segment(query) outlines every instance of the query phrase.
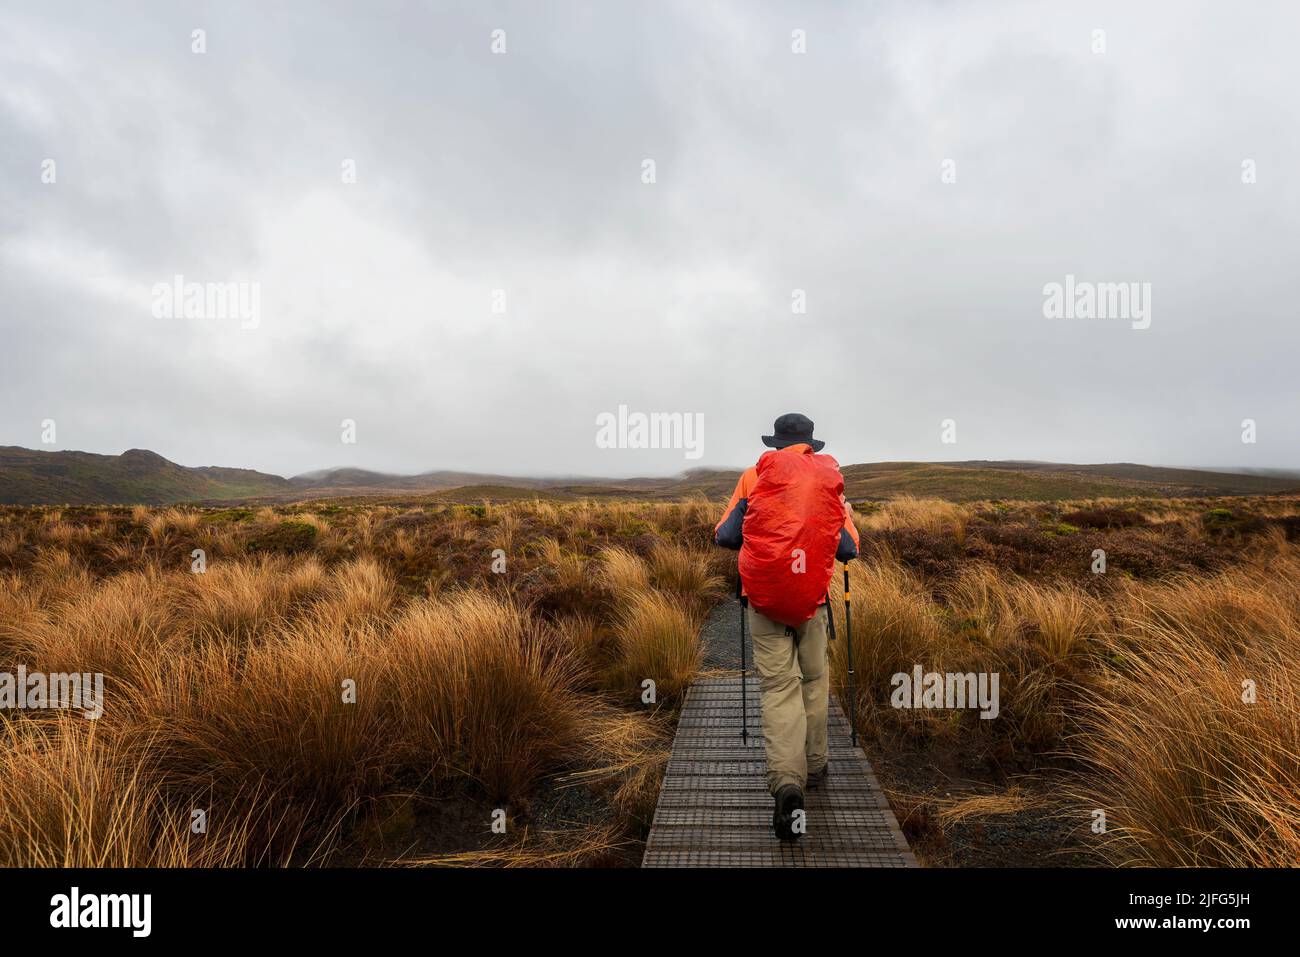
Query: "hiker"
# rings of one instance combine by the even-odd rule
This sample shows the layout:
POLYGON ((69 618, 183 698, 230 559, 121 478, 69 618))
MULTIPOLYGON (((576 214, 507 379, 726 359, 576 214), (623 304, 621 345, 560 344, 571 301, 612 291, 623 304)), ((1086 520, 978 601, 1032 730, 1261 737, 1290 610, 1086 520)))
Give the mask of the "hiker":
POLYGON ((741 477, 714 535, 717 545, 740 551, 739 566, 744 607, 760 682, 768 787, 774 798, 773 828, 781 840, 797 840, 803 831, 794 824, 804 805, 804 789, 819 787, 828 775, 827 722, 828 696, 828 589, 836 559, 844 563, 857 557, 859 542, 836 459, 819 453, 825 443, 813 437, 814 422, 799 413, 788 413, 775 420, 773 434, 761 437, 769 448, 741 477))

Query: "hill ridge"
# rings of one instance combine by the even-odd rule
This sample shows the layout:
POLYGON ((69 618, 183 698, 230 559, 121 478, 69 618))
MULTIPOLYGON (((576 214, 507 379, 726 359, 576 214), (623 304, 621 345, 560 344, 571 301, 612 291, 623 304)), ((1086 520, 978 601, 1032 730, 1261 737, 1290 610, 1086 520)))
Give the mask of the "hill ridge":
MULTIPOLYGON (((284 501, 334 497, 419 496, 448 500, 515 498, 534 495, 559 498, 678 498, 695 494, 717 499, 729 496, 741 470, 697 467, 673 477, 624 478, 559 477, 543 478, 443 470, 400 475, 352 467, 317 470, 289 477, 234 467, 180 465, 148 449, 131 448, 117 456, 69 450, 34 450, 16 446, 0 446, 0 504, 161 504, 255 500, 284 501)), ((1300 492, 1300 477, 1279 469, 1232 472, 1126 463, 1079 464, 1018 460, 970 460, 953 462, 897 461, 843 465, 847 497, 856 502, 903 494, 959 500, 1006 499, 1051 500, 1073 498, 1279 494, 1300 492)))

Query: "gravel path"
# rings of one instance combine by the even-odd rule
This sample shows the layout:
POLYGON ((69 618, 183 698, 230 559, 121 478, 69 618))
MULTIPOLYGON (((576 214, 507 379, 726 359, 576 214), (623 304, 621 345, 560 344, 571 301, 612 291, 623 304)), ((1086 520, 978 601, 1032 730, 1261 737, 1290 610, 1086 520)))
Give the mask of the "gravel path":
MULTIPOLYGON (((739 670, 741 664, 739 638, 741 623, 741 607, 738 601, 733 597, 714 607, 702 628, 700 637, 704 647, 704 660, 703 665, 706 670, 739 670)), ((752 645, 746 632, 746 659, 752 675, 753 663, 752 645)))

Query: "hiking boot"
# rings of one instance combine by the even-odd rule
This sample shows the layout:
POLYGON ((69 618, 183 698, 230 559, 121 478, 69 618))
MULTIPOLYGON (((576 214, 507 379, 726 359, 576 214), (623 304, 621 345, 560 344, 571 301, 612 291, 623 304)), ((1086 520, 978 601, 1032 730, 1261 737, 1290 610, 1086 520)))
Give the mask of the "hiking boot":
POLYGON ((803 833, 794 831, 796 812, 802 812, 804 808, 804 793, 798 785, 788 784, 779 788, 774 797, 773 827, 777 837, 784 841, 795 841, 801 837, 803 833))
POLYGON ((816 772, 810 772, 807 777, 807 789, 812 790, 817 788, 824 784, 829 774, 829 763, 816 772))

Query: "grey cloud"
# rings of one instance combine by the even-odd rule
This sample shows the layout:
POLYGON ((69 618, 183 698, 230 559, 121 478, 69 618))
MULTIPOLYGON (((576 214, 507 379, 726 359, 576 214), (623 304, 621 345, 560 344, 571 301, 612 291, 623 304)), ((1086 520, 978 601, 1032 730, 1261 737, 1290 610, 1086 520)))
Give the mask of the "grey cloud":
POLYGON ((445 467, 552 473, 641 474, 752 461, 760 434, 781 411, 808 412, 842 461, 1005 457, 1300 468, 1300 399, 1295 388, 1300 71, 1288 46, 1300 19, 1294 5, 1044 4, 519 4, 54 4, 0 12, 0 444, 37 445, 41 418, 58 418, 63 446, 110 452, 145 445, 186 464, 235 464, 287 473, 342 463, 409 471, 445 467), (179 272, 196 281, 257 280, 264 317, 257 330, 149 316, 147 289, 179 272), (1121 321, 1044 319, 1041 287, 1071 273, 1084 280, 1152 283, 1153 327, 1137 332, 1121 321), (618 408, 703 413, 706 455, 596 449, 595 416, 618 408), (1260 422, 1259 445, 1240 444, 1240 420, 1260 422), (338 442, 343 417, 359 421, 357 446, 338 442), (958 445, 939 443, 939 421, 958 420, 958 445), (59 161, 57 185, 39 183, 42 158, 59 161), (808 54, 789 52, 793 28, 808 30, 808 54), (492 56, 489 33, 506 29, 509 53, 492 56), (642 158, 658 162, 655 186, 638 181, 642 158), (790 314, 793 288, 807 290, 808 314, 790 314), (207 30, 208 53, 189 53, 193 28, 207 30), (1240 163, 1257 160, 1259 183, 1241 184, 1240 163), (358 183, 339 183, 343 159, 356 159, 358 183), (939 182, 943 159, 957 161, 957 183, 939 182), (1106 54, 1090 52, 1093 28, 1106 29, 1106 54), (507 291, 507 314, 489 311, 495 288, 507 291))

